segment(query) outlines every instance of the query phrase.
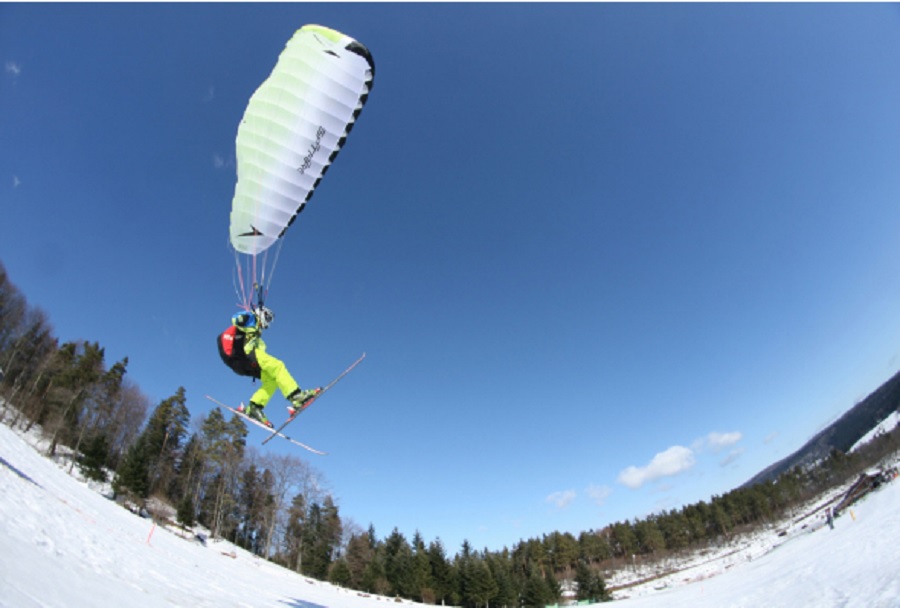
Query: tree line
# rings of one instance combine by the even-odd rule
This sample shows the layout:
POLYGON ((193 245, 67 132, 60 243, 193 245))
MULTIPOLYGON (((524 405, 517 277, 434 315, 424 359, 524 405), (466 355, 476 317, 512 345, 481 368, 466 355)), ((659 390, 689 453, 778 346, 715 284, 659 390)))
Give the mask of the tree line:
POLYGON ((467 542, 451 554, 438 538, 427 543, 418 532, 409 540, 396 529, 381 539, 370 525, 366 531, 348 518, 343 518, 320 473, 294 455, 262 454, 246 445, 247 427, 240 417, 225 418, 216 407, 192 427, 184 387, 152 407, 149 400, 127 376, 127 357, 108 366, 100 344, 82 341, 59 344, 43 311, 29 306, 0 265, 0 394, 9 406, 0 411, 4 422, 27 430, 38 424, 49 439, 48 456, 53 456, 65 445, 85 477, 111 482, 117 501, 135 508, 168 505, 155 513, 188 528, 200 523, 215 538, 222 538, 304 575, 368 593, 400 597, 427 603, 466 606, 542 606, 559 601, 569 580, 577 598, 598 601, 611 599, 603 576, 636 560, 656 560, 712 545, 780 518, 803 502, 854 475, 900 447, 898 432, 889 433, 850 455, 836 451, 816 466, 788 471, 773 481, 738 489, 704 501, 578 534, 554 532, 520 542, 499 551, 477 550, 467 542))

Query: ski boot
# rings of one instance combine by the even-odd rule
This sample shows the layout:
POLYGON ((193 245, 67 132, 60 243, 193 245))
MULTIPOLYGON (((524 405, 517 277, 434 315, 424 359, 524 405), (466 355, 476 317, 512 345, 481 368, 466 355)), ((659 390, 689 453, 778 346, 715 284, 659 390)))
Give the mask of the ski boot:
POLYGON ((306 404, 320 394, 322 390, 321 388, 301 390, 299 388, 288 396, 291 405, 287 407, 289 417, 293 418, 298 413, 304 408, 306 404))
POLYGON ((270 428, 274 425, 268 420, 263 411, 264 407, 251 402, 246 407, 241 403, 237 410, 252 419, 257 421, 270 428))

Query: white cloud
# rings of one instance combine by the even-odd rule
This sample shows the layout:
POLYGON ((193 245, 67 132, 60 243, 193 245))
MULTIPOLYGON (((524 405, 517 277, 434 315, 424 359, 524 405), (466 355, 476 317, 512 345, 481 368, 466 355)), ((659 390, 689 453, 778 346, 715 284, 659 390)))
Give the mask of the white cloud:
POLYGON ((712 449, 714 453, 719 453, 724 449, 733 445, 742 439, 742 433, 738 432, 723 433, 715 432, 711 432, 707 437, 707 445, 712 449))
POLYGON ((16 61, 7 60, 5 63, 5 73, 10 74, 15 78, 21 74, 21 67, 16 61))
POLYGON ((690 469, 696 462, 693 450, 683 446, 673 446, 660 453, 657 453, 648 465, 644 467, 629 466, 619 474, 617 481, 633 489, 640 488, 643 484, 661 477, 674 476, 690 469))
POLYGON ((569 505, 576 497, 576 492, 572 490, 565 490, 552 493, 544 500, 547 502, 561 509, 569 505))
POLYGON ((744 452, 744 448, 737 448, 730 451, 719 463, 721 467, 725 467, 735 462, 744 452))
POLYGON ((215 87, 213 86, 209 86, 205 94, 202 99, 203 103, 208 103, 214 100, 216 96, 215 87))
POLYGON ((21 184, 21 180, 15 175, 12 176, 13 180, 13 188, 18 188, 21 184))
POLYGON ((587 494, 594 503, 598 506, 603 506, 607 498, 612 494, 612 490, 606 486, 598 486, 591 484, 586 491, 587 494))

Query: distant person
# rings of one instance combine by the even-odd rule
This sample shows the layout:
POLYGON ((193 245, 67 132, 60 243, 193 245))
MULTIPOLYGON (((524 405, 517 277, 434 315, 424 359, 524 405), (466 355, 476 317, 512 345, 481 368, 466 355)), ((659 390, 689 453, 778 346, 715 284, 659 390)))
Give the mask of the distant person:
POLYGON ((262 384, 258 390, 252 395, 247 406, 241 403, 237 410, 269 427, 273 426, 265 415, 263 410, 278 388, 291 404, 288 408, 288 414, 292 417, 311 399, 321 392, 321 388, 302 390, 282 361, 267 353, 261 334, 274 321, 274 312, 263 306, 259 306, 250 311, 243 311, 232 316, 232 325, 218 336, 218 346, 220 355, 225 363, 237 374, 260 379, 262 384))

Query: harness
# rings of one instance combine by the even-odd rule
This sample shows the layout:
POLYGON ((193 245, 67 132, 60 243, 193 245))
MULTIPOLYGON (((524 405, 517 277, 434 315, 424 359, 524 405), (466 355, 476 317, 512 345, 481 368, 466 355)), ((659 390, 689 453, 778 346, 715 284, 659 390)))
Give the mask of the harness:
POLYGON ((244 349, 246 335, 235 326, 231 325, 217 337, 217 344, 220 356, 227 366, 239 375, 259 379, 261 373, 259 365, 252 355, 247 355, 244 349))

